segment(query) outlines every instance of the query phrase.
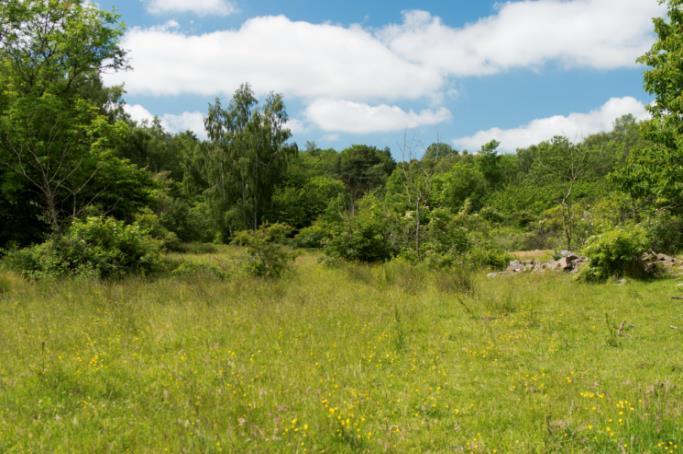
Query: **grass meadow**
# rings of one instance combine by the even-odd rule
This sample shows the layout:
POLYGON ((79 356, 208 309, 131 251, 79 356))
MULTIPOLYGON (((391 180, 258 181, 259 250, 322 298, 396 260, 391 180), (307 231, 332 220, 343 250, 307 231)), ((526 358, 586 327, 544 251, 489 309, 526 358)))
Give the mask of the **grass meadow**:
POLYGON ((188 255, 186 259, 222 268, 227 278, 200 271, 152 280, 132 279, 107 284, 87 279, 29 282, 7 271, 0 272, 0 452, 635 452, 669 453, 683 450, 683 301, 671 298, 681 291, 675 277, 646 283, 585 285, 561 274, 499 276, 491 279, 482 274, 422 272, 401 264, 322 266, 314 254, 298 257, 293 274, 280 281, 259 280, 236 272, 235 249, 225 248, 214 254, 188 255))

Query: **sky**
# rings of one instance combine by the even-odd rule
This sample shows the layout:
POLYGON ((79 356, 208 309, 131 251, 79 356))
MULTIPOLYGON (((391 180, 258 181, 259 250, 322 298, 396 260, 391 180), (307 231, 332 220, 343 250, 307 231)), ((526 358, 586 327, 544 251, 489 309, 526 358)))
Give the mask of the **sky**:
POLYGON ((418 157, 431 142, 446 142, 460 150, 476 151, 492 138, 501 142, 500 150, 510 152, 562 134, 575 142, 590 134, 610 130, 615 119, 628 113, 645 120, 652 97, 643 90, 643 67, 635 62, 654 42, 652 18, 665 14, 658 0, 522 0, 498 2, 486 0, 315 0, 98 0, 99 7, 119 12, 127 28, 121 44, 127 50, 131 70, 104 75, 107 85, 124 84, 129 115, 140 122, 157 116, 170 132, 189 130, 204 138, 203 119, 209 103, 217 97, 227 101, 240 84, 248 82, 261 100, 271 91, 284 95, 294 140, 301 146, 311 140, 321 147, 341 148, 358 143, 390 148, 397 159, 418 157))

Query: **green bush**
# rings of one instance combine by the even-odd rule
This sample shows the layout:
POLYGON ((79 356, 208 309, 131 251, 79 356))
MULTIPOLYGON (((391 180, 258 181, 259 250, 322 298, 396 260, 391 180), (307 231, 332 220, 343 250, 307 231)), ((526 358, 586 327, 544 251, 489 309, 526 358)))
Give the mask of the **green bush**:
POLYGON ((328 226, 321 222, 317 222, 310 226, 301 229, 294 238, 293 242, 294 246, 301 248, 321 248, 324 242, 329 236, 329 226, 328 226))
POLYGON ((10 252, 6 258, 9 266, 27 276, 36 277, 52 276, 56 277, 81 274, 91 274, 101 278, 119 278, 128 274, 149 274, 160 269, 160 242, 149 235, 149 231, 137 224, 128 225, 112 218, 92 216, 84 220, 75 220, 72 224, 62 235, 54 237, 42 244, 10 252))
POLYGON ((284 224, 273 224, 261 228, 255 231, 248 231, 238 232, 233 240, 233 243, 247 248, 248 256, 248 261, 246 267, 249 274, 260 277, 273 278, 280 278, 290 269, 290 265, 296 256, 287 250, 282 244, 285 242, 287 233, 292 229, 284 224))
POLYGON ((348 217, 338 224, 332 226, 330 237, 324 243, 324 250, 327 255, 335 259, 339 258, 351 261, 366 262, 378 262, 385 261, 396 255, 396 249, 389 240, 389 235, 386 231, 386 225, 374 216, 360 214, 354 217, 348 217))
POLYGON ((647 232, 641 227, 618 228, 589 238, 583 252, 590 260, 590 264, 582 269, 579 278, 586 281, 593 282, 604 281, 611 277, 619 277, 628 276, 636 278, 641 278, 647 276, 653 272, 645 268, 641 258, 648 248, 647 232))
POLYGON ((502 270, 506 268, 512 258, 508 253, 486 245, 479 245, 474 247, 467 253, 466 260, 473 268, 484 268, 498 270, 502 270))
POLYGON ((135 215, 135 223, 148 232, 150 236, 160 241, 163 249, 169 251, 181 252, 181 243, 176 234, 172 232, 162 225, 159 217, 153 212, 147 208, 145 208, 135 215))
POLYGON ((671 254, 675 254, 683 248, 683 218, 679 216, 675 216, 667 212, 663 212, 651 217, 647 226, 648 239, 651 249, 657 252, 671 254))

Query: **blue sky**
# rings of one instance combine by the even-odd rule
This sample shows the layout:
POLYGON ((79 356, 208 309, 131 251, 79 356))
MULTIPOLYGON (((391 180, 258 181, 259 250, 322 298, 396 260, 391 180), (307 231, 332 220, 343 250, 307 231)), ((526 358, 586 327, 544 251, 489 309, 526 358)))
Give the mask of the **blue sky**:
POLYGON ((507 152, 563 133, 573 140, 609 128, 615 118, 627 113, 646 118, 645 106, 652 98, 642 89, 643 68, 633 62, 653 41, 651 18, 663 12, 656 0, 522 0, 505 2, 452 0, 415 1, 203 0, 99 0, 100 7, 118 10, 129 29, 122 43, 129 52, 132 71, 106 76, 107 83, 125 83, 130 114, 140 121, 156 114, 170 131, 190 129, 201 135, 201 120, 209 102, 217 96, 227 99, 240 82, 249 82, 260 96, 272 90, 284 94, 295 139, 302 146, 307 140, 339 149, 355 142, 390 147, 398 159, 408 154, 420 155, 423 148, 437 140, 474 151, 484 142, 496 138, 507 152), (401 150, 406 136, 408 151, 401 150))

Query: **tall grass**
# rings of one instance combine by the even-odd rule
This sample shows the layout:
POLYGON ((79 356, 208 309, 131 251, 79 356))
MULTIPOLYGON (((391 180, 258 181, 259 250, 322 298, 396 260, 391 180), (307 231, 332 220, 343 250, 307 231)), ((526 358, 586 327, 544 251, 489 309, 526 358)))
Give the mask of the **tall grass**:
POLYGON ((479 275, 452 275, 421 271, 414 275, 402 265, 324 268, 312 254, 298 258, 294 275, 282 281, 263 281, 232 271, 233 249, 192 257, 193 261, 222 268, 227 278, 212 278, 210 274, 105 283, 84 279, 59 282, 27 282, 8 272, 0 272, 0 431, 0 451, 58 451, 351 452, 355 451, 520 452, 677 452, 683 444, 683 307, 670 298, 676 289, 673 280, 600 286, 576 284, 563 275, 517 275, 488 279, 479 275))

